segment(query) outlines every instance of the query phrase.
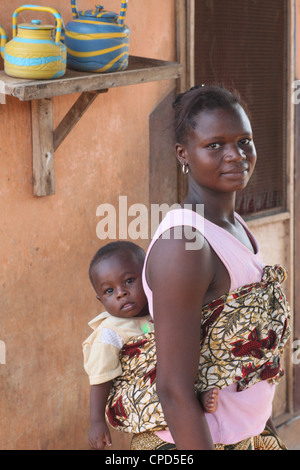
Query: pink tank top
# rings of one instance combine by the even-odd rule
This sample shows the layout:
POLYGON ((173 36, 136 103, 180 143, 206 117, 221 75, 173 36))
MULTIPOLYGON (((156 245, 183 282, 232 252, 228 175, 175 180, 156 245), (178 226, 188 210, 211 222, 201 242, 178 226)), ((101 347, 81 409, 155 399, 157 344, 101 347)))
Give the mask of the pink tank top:
MULTIPOLYGON (((254 248, 254 253, 251 251, 232 235, 222 228, 205 219, 197 213, 187 209, 176 209, 169 212, 159 226, 148 248, 143 273, 143 287, 148 300, 150 313, 153 318, 153 305, 152 292, 147 283, 145 275, 147 260, 152 247, 159 237, 170 228, 178 226, 184 226, 196 228, 205 238, 227 269, 231 282, 230 291, 247 284, 260 281, 264 265, 257 243, 255 239, 240 216, 235 212, 235 218, 244 228, 254 248)), ((241 392, 236 392, 236 384, 231 385, 219 391, 218 408, 215 413, 205 413, 205 414, 214 444, 233 444, 249 437, 256 436, 262 432, 268 419, 271 415, 275 386, 263 381, 241 392)), ((174 442, 169 431, 161 431, 156 434, 165 441, 174 442)))

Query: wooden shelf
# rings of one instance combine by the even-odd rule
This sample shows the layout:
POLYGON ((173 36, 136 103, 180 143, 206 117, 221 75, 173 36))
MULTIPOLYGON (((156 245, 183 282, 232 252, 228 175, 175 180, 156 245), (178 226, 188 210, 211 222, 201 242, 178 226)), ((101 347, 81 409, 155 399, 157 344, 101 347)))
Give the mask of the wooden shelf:
POLYGON ((63 77, 53 80, 31 80, 15 78, 6 75, 4 71, 0 71, 0 93, 6 95, 11 95, 23 101, 47 98, 66 94, 107 89, 117 87, 137 84, 155 81, 179 78, 181 70, 181 65, 177 63, 139 57, 130 56, 128 68, 124 71, 109 73, 90 73, 74 71, 69 69, 63 77))
POLYGON ((107 91, 111 88, 139 84, 161 80, 176 79, 180 77, 182 66, 177 63, 139 57, 130 56, 128 68, 124 71, 109 73, 88 73, 75 71, 67 69, 66 74, 61 78, 53 80, 31 80, 14 78, 6 75, 4 71, 0 71, 0 103, 5 103, 5 95, 9 95, 23 101, 31 101, 33 158, 33 192, 35 196, 47 196, 55 193, 54 164, 54 152, 76 124, 98 95, 107 91), (53 97, 73 93, 80 93, 79 98, 67 113, 55 130, 53 130, 53 97))

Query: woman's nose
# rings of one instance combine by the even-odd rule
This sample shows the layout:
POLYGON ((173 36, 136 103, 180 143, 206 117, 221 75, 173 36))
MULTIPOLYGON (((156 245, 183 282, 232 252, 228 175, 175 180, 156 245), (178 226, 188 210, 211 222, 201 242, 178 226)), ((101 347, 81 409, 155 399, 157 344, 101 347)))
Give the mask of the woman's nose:
POLYGON ((242 149, 241 149, 237 146, 230 146, 227 150, 225 155, 224 158, 227 161, 237 161, 242 160, 246 158, 246 155, 242 149))

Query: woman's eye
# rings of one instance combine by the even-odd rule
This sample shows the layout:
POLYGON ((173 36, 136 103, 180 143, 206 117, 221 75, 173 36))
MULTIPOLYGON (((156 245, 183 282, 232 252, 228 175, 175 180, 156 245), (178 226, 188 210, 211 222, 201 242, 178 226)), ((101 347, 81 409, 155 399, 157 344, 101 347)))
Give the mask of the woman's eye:
POLYGON ((217 143, 211 143, 213 144, 209 144, 208 147, 210 149, 215 150, 220 148, 221 146, 221 144, 217 143))
POLYGON ((243 139, 240 141, 241 146, 242 145, 248 145, 252 142, 251 139, 247 138, 243 139))

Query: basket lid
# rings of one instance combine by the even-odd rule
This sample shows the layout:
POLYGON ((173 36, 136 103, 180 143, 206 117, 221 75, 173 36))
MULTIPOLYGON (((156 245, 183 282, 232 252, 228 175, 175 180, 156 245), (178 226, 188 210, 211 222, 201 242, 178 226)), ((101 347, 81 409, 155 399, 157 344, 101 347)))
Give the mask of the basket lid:
POLYGON ((100 5, 96 5, 94 10, 84 10, 79 12, 79 17, 83 17, 87 19, 92 19, 93 21, 110 22, 117 22, 118 18, 118 14, 116 13, 104 10, 104 7, 100 5))
POLYGON ((32 21, 31 19, 31 23, 23 23, 18 25, 18 28, 25 29, 31 29, 37 30, 35 29, 42 30, 52 30, 56 28, 52 25, 48 25, 42 24, 42 21, 37 19, 33 19, 32 21))

